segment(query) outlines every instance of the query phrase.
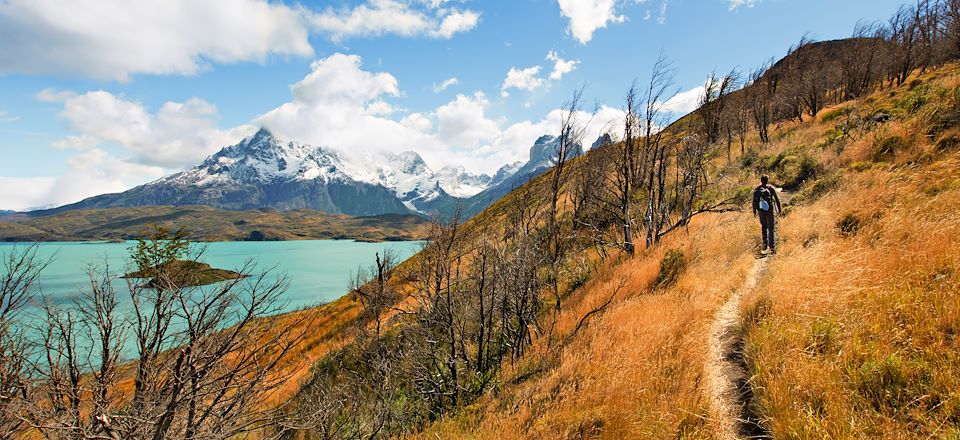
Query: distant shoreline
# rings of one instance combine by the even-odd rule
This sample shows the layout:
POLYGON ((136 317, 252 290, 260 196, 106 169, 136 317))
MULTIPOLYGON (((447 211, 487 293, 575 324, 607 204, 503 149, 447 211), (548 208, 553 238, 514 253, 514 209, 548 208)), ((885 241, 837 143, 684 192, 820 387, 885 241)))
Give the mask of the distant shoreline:
POLYGON ((200 242, 284 241, 317 240, 351 240, 362 242, 421 241, 429 236, 429 220, 419 215, 411 214, 389 214, 355 217, 303 209, 286 211, 264 210, 231 211, 204 206, 147 206, 131 208, 112 208, 68 211, 47 216, 32 216, 24 214, 0 217, 0 242, 121 242, 143 236, 156 225, 171 230, 184 230, 190 240, 200 242))
MULTIPOLYGON (((315 238, 308 237, 304 238, 277 240, 244 240, 240 239, 232 240, 213 240, 191 239, 192 243, 231 243, 254 242, 288 242, 311 241, 349 241, 361 243, 378 243, 407 242, 428 241, 427 238, 411 238, 395 239, 389 238, 377 240, 357 238, 315 238)), ((7 244, 28 244, 37 243, 52 244, 56 243, 75 244, 126 244, 136 242, 137 238, 111 240, 103 239, 61 239, 51 240, 47 239, 33 240, 12 240, 5 237, 0 237, 0 245, 7 244)))

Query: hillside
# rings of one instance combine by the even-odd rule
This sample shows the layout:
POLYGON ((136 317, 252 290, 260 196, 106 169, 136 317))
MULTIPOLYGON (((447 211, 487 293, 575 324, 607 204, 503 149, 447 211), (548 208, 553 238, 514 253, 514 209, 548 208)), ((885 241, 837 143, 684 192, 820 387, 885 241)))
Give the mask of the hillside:
MULTIPOLYGON (((727 168, 747 186, 755 172, 770 173, 774 184, 794 180, 806 162, 814 169, 791 196, 780 227, 782 248, 760 275, 757 286, 744 292, 737 328, 749 382, 748 412, 756 418, 761 434, 781 438, 855 438, 948 437, 960 433, 955 403, 960 364, 954 336, 960 309, 955 293, 958 289, 960 214, 956 200, 960 195, 960 65, 954 64, 913 79, 910 84, 828 108, 814 120, 782 124, 768 145, 753 137, 748 151, 727 168), (889 122, 851 121, 854 115, 893 115, 889 122)), ((712 406, 703 368, 709 355, 708 334, 716 313, 732 292, 743 286, 757 257, 759 226, 748 212, 705 215, 661 245, 634 257, 602 265, 586 284, 568 297, 559 325, 568 332, 582 316, 619 290, 599 317, 558 352, 535 356, 505 368, 502 379, 472 406, 413 437, 424 438, 719 438, 723 421, 712 406), (674 283, 666 288, 656 286, 675 251, 687 257, 674 283)))
MULTIPOLYGON (((714 157, 715 172, 726 175, 728 191, 752 187, 758 173, 769 173, 774 184, 793 188, 780 194, 787 203, 781 226, 781 253, 765 260, 767 269, 758 273, 757 286, 741 292, 736 331, 752 397, 744 401, 760 432, 778 437, 891 437, 904 432, 935 436, 959 432, 953 403, 960 363, 952 336, 957 318, 958 257, 960 157, 960 65, 952 64, 861 99, 830 106, 815 118, 780 123, 766 144, 752 131, 745 150, 729 163, 721 156, 714 157)), ((464 408, 447 410, 404 436, 419 438, 717 438, 724 421, 712 404, 704 377, 714 316, 734 291, 741 290, 758 260, 759 224, 747 212, 706 213, 694 218, 686 228, 664 237, 659 245, 630 256, 602 258, 589 245, 564 258, 561 313, 538 324, 541 330, 521 356, 504 362, 489 384, 464 408)), ((550 185, 549 172, 514 191, 462 227, 472 242, 504 233, 521 202, 542 203, 550 185)), ((350 365, 363 349, 350 344, 316 366, 298 401, 321 402, 326 365, 371 373, 350 365)), ((418 255, 397 269, 395 279, 410 281, 423 261, 432 261, 429 253, 418 255)), ((341 344, 357 335, 369 342, 362 328, 343 327, 328 336, 341 344)), ((340 310, 349 304, 360 315, 363 302, 353 294, 335 303, 340 310)), ((574 173, 586 166, 592 154, 572 163, 574 173)), ((553 308, 548 286, 542 286, 544 307, 553 308)), ((669 130, 682 130, 694 123, 690 116, 669 130)))
POLYGON ((308 210, 277 211, 269 209, 238 211, 222 210, 207 206, 151 206, 134 208, 114 208, 66 211, 55 215, 37 216, 26 214, 17 214, 0 220, 0 241, 39 241, 124 240, 138 238, 154 224, 173 230, 184 229, 192 240, 207 241, 346 239, 369 241, 402 240, 417 240, 426 238, 428 221, 420 216, 409 214, 398 214, 362 217, 353 217, 308 210))

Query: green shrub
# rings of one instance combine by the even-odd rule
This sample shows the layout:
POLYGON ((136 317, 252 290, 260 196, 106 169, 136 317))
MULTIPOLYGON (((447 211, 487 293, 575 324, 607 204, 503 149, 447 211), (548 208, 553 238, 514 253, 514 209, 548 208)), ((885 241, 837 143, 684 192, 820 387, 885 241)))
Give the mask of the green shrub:
POLYGON ((816 160, 811 155, 803 154, 788 162, 784 162, 783 170, 777 175, 781 180, 783 187, 791 190, 798 188, 806 181, 816 175, 819 166, 816 160))
POLYGON ((867 403, 875 410, 883 412, 898 412, 910 405, 917 402, 920 397, 929 394, 940 394, 935 390, 928 390, 931 376, 928 366, 921 361, 914 361, 906 360, 895 354, 891 354, 879 360, 868 360, 862 363, 853 374, 853 380, 857 393, 866 399, 867 403))
POLYGON ((842 107, 844 108, 839 108, 822 113, 821 119, 820 117, 821 122, 829 122, 833 121, 842 117, 846 117, 849 113, 850 109, 846 107, 842 107))
POLYGON ((839 219, 837 223, 837 228, 841 236, 848 237, 856 235, 862 227, 864 223, 864 220, 854 213, 848 213, 839 219))
POLYGON ((827 353, 834 349, 839 328, 838 324, 834 320, 828 319, 817 319, 811 326, 810 332, 807 338, 807 344, 805 348, 806 353, 812 355, 818 355, 827 353))
POLYGON ((840 185, 841 179, 840 174, 834 173, 814 181, 813 184, 807 186, 791 200, 791 204, 797 205, 811 202, 819 199, 840 185))
POLYGON ((906 94, 896 101, 896 108, 902 112, 909 113, 911 114, 916 112, 929 102, 929 97, 930 85, 926 83, 911 88, 906 94))
POLYGON ((818 162, 801 148, 793 148, 784 151, 763 161, 762 166, 758 167, 761 171, 773 175, 775 183, 789 190, 794 190, 800 187, 803 183, 817 174, 820 168, 818 162))
POLYGON ((960 146, 960 138, 955 135, 949 135, 939 139, 936 143, 936 152, 943 153, 955 150, 960 146))
POLYGON ((868 361, 863 363, 858 370, 856 376, 856 389, 877 411, 887 407, 898 407, 902 400, 902 394, 908 384, 908 379, 906 374, 903 370, 902 362, 898 356, 891 355, 879 361, 868 361))
POLYGON ((742 168, 747 169, 751 169, 760 162, 760 156, 757 150, 753 148, 749 148, 740 158, 740 163, 742 168))
POLYGON ((686 258, 682 249, 671 249, 666 252, 661 262, 659 273, 653 284, 653 288, 658 289, 665 289, 675 284, 679 277, 686 268, 687 264, 686 258))
POLYGON ((881 139, 874 144, 874 151, 872 155, 872 160, 875 162, 883 162, 888 161, 893 158, 898 151, 903 149, 906 145, 906 141, 902 137, 894 135, 881 139))
POLYGON ((733 204, 742 206, 747 203, 752 202, 753 187, 749 186, 740 186, 737 190, 733 198, 733 204))

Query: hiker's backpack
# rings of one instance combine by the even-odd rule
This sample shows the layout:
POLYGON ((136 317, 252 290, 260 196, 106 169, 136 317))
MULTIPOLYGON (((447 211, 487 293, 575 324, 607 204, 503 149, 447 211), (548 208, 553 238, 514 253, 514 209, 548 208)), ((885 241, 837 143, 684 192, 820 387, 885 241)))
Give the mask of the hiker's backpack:
POLYGON ((761 185, 755 190, 759 196, 759 209, 763 211, 770 211, 772 208, 773 196, 771 188, 767 185, 761 185))

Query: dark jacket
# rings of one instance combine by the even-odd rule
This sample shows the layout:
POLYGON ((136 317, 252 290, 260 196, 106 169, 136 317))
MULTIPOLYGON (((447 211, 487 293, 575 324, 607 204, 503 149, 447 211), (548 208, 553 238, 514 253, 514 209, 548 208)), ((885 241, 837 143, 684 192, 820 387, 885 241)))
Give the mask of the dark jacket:
MULTIPOLYGON (((775 187, 769 183, 765 185, 772 195, 773 204, 776 208, 776 210, 771 209, 770 213, 772 214, 782 212, 782 206, 778 195, 775 187)), ((759 207, 761 198, 759 190, 765 186, 761 185, 754 189, 753 194, 753 200, 752 205, 753 209, 753 213, 756 214, 760 211, 759 207)))

